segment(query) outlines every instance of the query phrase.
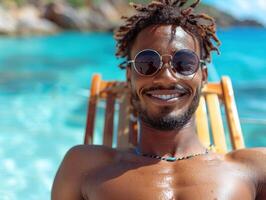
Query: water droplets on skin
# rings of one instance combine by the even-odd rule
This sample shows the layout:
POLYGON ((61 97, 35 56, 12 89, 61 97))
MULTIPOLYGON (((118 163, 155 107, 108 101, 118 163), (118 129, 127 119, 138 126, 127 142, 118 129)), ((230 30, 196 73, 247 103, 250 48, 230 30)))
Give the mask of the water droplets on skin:
POLYGON ((161 195, 159 197, 160 200, 166 200, 164 199, 170 200, 174 200, 175 199, 175 195, 173 190, 169 189, 170 190, 165 189, 167 190, 163 190, 161 195))

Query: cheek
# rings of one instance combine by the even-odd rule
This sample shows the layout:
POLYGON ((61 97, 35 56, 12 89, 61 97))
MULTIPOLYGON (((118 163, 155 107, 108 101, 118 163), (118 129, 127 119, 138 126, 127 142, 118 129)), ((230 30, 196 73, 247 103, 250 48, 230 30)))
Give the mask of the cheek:
POLYGON ((140 96, 141 92, 147 83, 147 80, 143 77, 142 77, 139 75, 135 73, 132 73, 131 78, 131 90, 135 92, 136 93, 140 96))
POLYGON ((194 78, 190 81, 190 84, 194 91, 195 93, 196 91, 196 89, 201 88, 202 84, 202 74, 200 70, 199 72, 195 74, 194 78))

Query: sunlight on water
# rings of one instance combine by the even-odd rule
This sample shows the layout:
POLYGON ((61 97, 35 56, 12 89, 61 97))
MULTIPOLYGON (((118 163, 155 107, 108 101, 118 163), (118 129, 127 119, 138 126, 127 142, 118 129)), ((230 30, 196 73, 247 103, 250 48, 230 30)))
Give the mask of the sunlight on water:
MULTIPOLYGON (((0 188, 0 199, 35 199, 42 200, 49 199, 52 182, 58 166, 67 150, 72 146, 82 143, 85 124, 88 89, 90 85, 90 79, 93 73, 100 72, 104 79, 124 80, 124 71, 120 71, 117 67, 119 62, 114 56, 115 44, 110 34, 96 34, 66 33, 60 35, 49 37, 17 38, 0 38, 0 128, 1 132, 0 141, 0 177, 1 181, 0 188)), ((223 74, 229 75, 232 79, 247 146, 266 146, 265 132, 266 128, 266 54, 266 30, 258 30, 242 29, 240 37, 238 29, 224 30, 219 34, 223 43, 221 57, 214 56, 214 63, 215 69, 212 69, 216 76, 223 74), (253 34, 262 42, 258 43, 250 42, 253 38, 253 34), (259 121, 259 124, 249 123, 259 121)), ((97 130, 96 142, 101 143, 101 131, 103 126, 100 122, 96 124, 97 130)), ((101 116, 105 113, 100 109, 97 116, 101 116)))

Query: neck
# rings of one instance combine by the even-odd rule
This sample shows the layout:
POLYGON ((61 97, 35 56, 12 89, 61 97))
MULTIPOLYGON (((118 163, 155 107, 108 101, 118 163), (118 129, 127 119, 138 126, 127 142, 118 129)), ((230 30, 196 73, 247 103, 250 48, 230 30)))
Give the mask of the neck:
POLYGON ((196 153, 200 153, 205 151, 205 149, 200 142, 197 136, 195 122, 193 117, 185 126, 178 130, 164 131, 153 128, 143 122, 140 122, 140 133, 139 138, 138 149, 143 153, 162 156, 171 156, 176 157, 185 156, 189 154, 196 153))

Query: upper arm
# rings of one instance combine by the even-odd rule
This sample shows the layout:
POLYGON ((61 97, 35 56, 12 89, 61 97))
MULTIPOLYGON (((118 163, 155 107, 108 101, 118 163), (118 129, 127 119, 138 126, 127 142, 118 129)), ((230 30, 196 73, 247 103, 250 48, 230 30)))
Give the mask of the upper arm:
POLYGON ((245 149, 234 152, 231 154, 234 160, 236 160, 247 166, 248 168, 252 170, 249 174, 253 174, 255 185, 256 183, 257 194, 257 198, 255 199, 266 199, 266 148, 256 148, 252 149, 245 149))
POLYGON ((68 151, 60 166, 58 170, 53 184, 52 191, 52 200, 82 200, 81 189, 83 171, 81 168, 80 158, 81 159, 79 148, 78 146, 73 148, 68 151))
POLYGON ((255 160, 253 164, 254 168, 257 170, 258 182, 258 186, 257 190, 258 194, 257 199, 260 200, 265 200, 266 198, 266 148, 257 148, 253 150, 257 152, 256 153, 255 156, 254 154, 255 160))

